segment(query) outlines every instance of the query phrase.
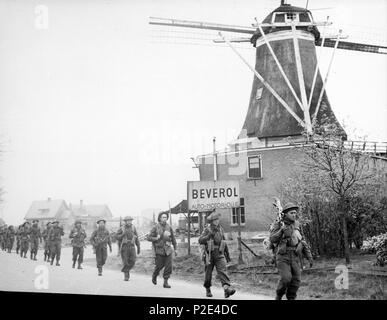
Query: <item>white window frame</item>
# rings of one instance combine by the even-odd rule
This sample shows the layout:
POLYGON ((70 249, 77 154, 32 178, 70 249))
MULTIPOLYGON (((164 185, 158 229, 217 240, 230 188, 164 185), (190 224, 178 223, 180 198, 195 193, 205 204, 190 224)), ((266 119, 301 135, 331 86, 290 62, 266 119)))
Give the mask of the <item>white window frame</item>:
MULTIPOLYGON (((230 211, 231 216, 230 217, 230 226, 238 226, 238 222, 233 223, 233 210, 241 210, 242 207, 244 211, 244 220, 243 224, 241 221, 240 225, 243 226, 247 225, 246 224, 246 209, 245 204, 246 206, 245 201, 243 205, 244 206, 242 206, 235 208, 231 208, 230 211)), ((244 197, 243 199, 245 199, 244 197)))
POLYGON ((252 155, 247 157, 247 175, 248 179, 254 179, 258 180, 263 179, 263 168, 262 161, 262 157, 259 153, 259 155, 252 155), (249 159, 251 158, 255 158, 257 157, 259 158, 260 166, 260 177, 250 177, 250 164, 249 159))

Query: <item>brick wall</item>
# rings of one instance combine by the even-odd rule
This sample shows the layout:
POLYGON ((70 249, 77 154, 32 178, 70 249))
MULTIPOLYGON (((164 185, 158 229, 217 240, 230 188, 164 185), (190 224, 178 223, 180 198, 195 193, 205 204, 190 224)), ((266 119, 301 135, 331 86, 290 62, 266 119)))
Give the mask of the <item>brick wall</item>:
MULTIPOLYGON (((276 214, 272 205, 273 197, 278 195, 277 189, 282 181, 288 177, 291 168, 298 165, 300 154, 293 148, 287 146, 282 148, 271 148, 245 152, 238 155, 218 156, 217 162, 218 180, 234 179, 239 180, 240 186, 240 197, 244 198, 245 206, 245 216, 246 222, 242 229, 243 232, 256 231, 267 231, 270 224, 275 218, 276 214), (247 166, 248 156, 260 155, 262 160, 262 179, 248 179, 247 166)), ((200 181, 213 180, 213 159, 210 155, 209 157, 199 159, 200 181)), ((237 232, 237 226, 231 226, 231 209, 218 209, 217 212, 221 213, 221 223, 226 232, 237 232)))

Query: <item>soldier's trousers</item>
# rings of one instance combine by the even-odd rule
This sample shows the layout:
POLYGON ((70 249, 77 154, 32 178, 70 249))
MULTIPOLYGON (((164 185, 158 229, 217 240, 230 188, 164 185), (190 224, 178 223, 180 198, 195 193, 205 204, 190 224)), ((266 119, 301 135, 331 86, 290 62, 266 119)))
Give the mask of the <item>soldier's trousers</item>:
POLYGON ((167 255, 162 255, 156 254, 155 261, 155 268, 153 273, 153 277, 156 278, 159 274, 162 268, 164 268, 163 277, 165 279, 169 279, 170 276, 172 272, 172 254, 167 255))
POLYGON ((74 263, 78 260, 79 265, 80 264, 83 262, 84 248, 85 247, 79 247, 73 246, 73 250, 72 253, 73 259, 72 259, 74 263))
POLYGON ((279 297, 282 297, 285 293, 288 300, 292 300, 296 299, 297 295, 297 291, 300 285, 301 281, 301 271, 300 260, 298 256, 295 251, 289 251, 285 254, 277 254, 277 267, 280 278, 277 288, 276 292, 279 297))
POLYGON ((121 255, 123 267, 122 267, 121 271, 125 273, 130 271, 133 267, 135 265, 136 259, 136 249, 134 245, 123 244, 121 248, 121 255))
POLYGON ((45 239, 44 246, 44 255, 48 255, 46 256, 51 257, 50 246, 49 242, 46 240, 45 239))
POLYGON ((14 242, 14 240, 15 239, 11 238, 9 239, 8 240, 7 247, 8 251, 12 251, 13 246, 14 242))
POLYGON ((226 272, 227 268, 226 267, 226 260, 224 255, 220 253, 219 252, 218 250, 214 250, 211 256, 210 264, 205 266, 205 276, 204 287, 206 288, 210 288, 212 284, 212 274, 214 267, 216 268, 218 277, 221 282, 222 286, 226 285, 230 286, 230 280, 226 272))
POLYGON ((39 244, 39 240, 38 238, 36 239, 31 239, 30 242, 30 250, 32 254, 36 254, 38 251, 39 244))
POLYGON ((52 242, 50 247, 51 255, 51 260, 52 262, 55 258, 57 262, 59 262, 61 254, 61 242, 52 242))
POLYGON ((20 254, 22 255, 27 253, 29 246, 29 241, 27 240, 21 240, 20 247, 20 254))
POLYGON ((107 247, 103 246, 97 246, 95 249, 96 255, 97 268, 103 268, 101 267, 105 264, 107 257, 107 247))
POLYGON ((16 252, 18 253, 20 249, 21 245, 20 241, 21 240, 17 239, 16 244, 16 252))

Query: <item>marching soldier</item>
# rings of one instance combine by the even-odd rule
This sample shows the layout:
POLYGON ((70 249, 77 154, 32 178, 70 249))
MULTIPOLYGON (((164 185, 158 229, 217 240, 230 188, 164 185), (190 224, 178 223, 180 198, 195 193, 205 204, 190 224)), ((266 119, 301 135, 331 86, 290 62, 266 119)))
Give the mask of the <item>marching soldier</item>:
POLYGON ((101 219, 97 221, 98 227, 92 234, 90 238, 90 243, 92 244, 94 251, 96 255, 96 259, 98 271, 98 275, 102 277, 102 268, 106 261, 107 257, 107 246, 108 244, 111 254, 112 250, 110 235, 109 231, 105 228, 106 220, 101 219))
POLYGON ((7 245, 8 253, 11 253, 12 251, 13 246, 15 238, 15 231, 13 226, 9 226, 8 228, 7 237, 7 245))
POLYGON ((44 229, 42 233, 42 237, 44 241, 44 261, 50 261, 50 243, 48 238, 48 234, 51 227, 51 222, 47 222, 46 224, 46 228, 44 229))
POLYGON ((24 222, 22 225, 19 235, 20 239, 20 253, 21 257, 26 258, 26 255, 28 250, 30 238, 30 226, 29 222, 24 222))
POLYGON ((40 243, 42 242, 42 238, 40 229, 38 225, 39 221, 40 220, 34 220, 33 219, 32 224, 30 231, 30 259, 35 261, 37 260, 36 257, 38 251, 39 245, 39 241, 40 243))
POLYGON ((2 250, 5 251, 6 249, 6 239, 7 225, 4 225, 0 227, 0 245, 2 250))
POLYGON ((205 270, 205 277, 204 286, 206 289, 206 297, 213 297, 210 289, 212 277, 213 268, 216 267, 218 277, 220 280, 224 291, 225 299, 237 292, 234 288, 231 288, 230 281, 226 271, 226 259, 229 263, 230 259, 227 245, 225 241, 224 232, 219 222, 220 213, 214 212, 207 217, 209 225, 204 229, 202 234, 199 238, 199 244, 205 246, 204 250, 205 270))
POLYGON ((140 244, 137 233, 136 228, 132 224, 133 218, 129 216, 124 218, 124 225, 117 232, 117 240, 121 242, 121 255, 123 267, 121 271, 124 273, 124 280, 128 282, 130 275, 130 271, 133 267, 136 261, 136 250, 135 245, 137 248, 137 254, 140 254, 140 244))
MULTIPOLYGON (((274 245, 276 249, 276 260, 278 272, 280 276, 276 292, 276 300, 281 300, 285 293, 288 300, 295 300, 297 295, 297 291, 300 285, 301 279, 301 262, 302 252, 305 251, 303 243, 303 239, 300 227, 300 223, 296 220, 297 212, 299 207, 291 203, 287 203, 282 210, 282 221, 276 221, 272 227, 270 233, 270 240, 274 245)), ((312 266, 311 254, 308 258, 311 266, 312 266)))
POLYGON ((81 265, 83 261, 83 257, 85 244, 85 240, 87 236, 85 231, 82 227, 82 223, 80 220, 76 220, 74 228, 71 231, 69 237, 71 240, 72 238, 71 243, 73 247, 73 263, 72 268, 75 268, 75 265, 78 259, 78 269, 82 269, 81 265))
POLYGON ((16 234, 16 254, 19 254, 19 251, 21 247, 20 235, 22 227, 22 225, 20 225, 17 227, 16 234))
POLYGON ((51 258, 50 263, 52 266, 55 258, 56 260, 56 266, 60 266, 59 261, 60 261, 61 251, 61 238, 64 234, 63 227, 59 225, 59 221, 54 221, 52 226, 48 233, 48 237, 50 244, 51 258))
POLYGON ((149 235, 147 240, 152 241, 155 252, 155 268, 152 277, 152 283, 156 285, 157 283, 157 277, 163 267, 164 269, 163 275, 164 281, 163 288, 170 288, 172 287, 168 284, 168 280, 172 272, 172 253, 174 252, 177 257, 177 245, 175 237, 172 229, 167 222, 170 214, 164 213, 160 213, 158 216, 158 224, 154 226, 149 235))

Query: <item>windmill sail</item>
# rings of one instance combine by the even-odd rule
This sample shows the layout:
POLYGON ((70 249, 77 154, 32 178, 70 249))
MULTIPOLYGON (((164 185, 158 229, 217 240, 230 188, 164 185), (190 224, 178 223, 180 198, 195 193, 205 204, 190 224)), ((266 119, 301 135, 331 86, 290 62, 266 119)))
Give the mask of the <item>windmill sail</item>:
MULTIPOLYGON (((374 45, 366 44, 351 42, 344 41, 340 41, 338 45, 338 49, 343 49, 347 50, 358 51, 374 53, 383 54, 387 54, 387 47, 383 46, 374 45)), ((326 39, 324 42, 324 47, 334 47, 335 43, 335 41, 330 39, 326 39)), ((321 46, 323 40, 319 39, 316 44, 316 46, 321 46)))

